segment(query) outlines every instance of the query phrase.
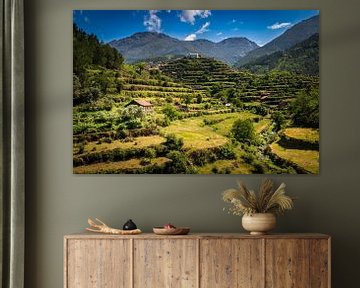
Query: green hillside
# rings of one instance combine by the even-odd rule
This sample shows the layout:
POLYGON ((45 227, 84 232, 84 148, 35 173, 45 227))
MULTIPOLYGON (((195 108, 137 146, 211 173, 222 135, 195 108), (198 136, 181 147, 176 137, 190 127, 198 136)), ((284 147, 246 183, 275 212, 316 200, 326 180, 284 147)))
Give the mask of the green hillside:
POLYGON ((283 51, 290 48, 295 45, 302 42, 318 32, 319 34, 319 27, 320 25, 319 14, 308 19, 302 21, 298 23, 291 27, 278 37, 263 46, 253 50, 243 57, 235 64, 236 67, 240 67, 259 58, 260 57, 274 53, 274 52, 283 51))
POLYGON ((258 75, 247 72, 234 69, 222 62, 209 58, 191 59, 187 58, 183 58, 174 61, 168 62, 159 66, 160 70, 168 76, 178 80, 188 86, 199 91, 206 92, 215 100, 219 99, 224 102, 229 102, 239 106, 243 104, 257 107, 262 106, 266 108, 283 108, 289 104, 299 90, 311 87, 317 87, 319 80, 315 77, 310 77, 302 75, 297 75, 288 72, 274 71, 265 75, 258 75))
POLYGON ((307 75, 319 75, 319 34, 315 34, 306 40, 294 46, 289 49, 284 51, 276 52, 270 55, 263 56, 254 61, 242 66, 241 69, 245 69, 249 70, 254 73, 265 73, 271 70, 276 70, 287 71, 298 74, 307 75))

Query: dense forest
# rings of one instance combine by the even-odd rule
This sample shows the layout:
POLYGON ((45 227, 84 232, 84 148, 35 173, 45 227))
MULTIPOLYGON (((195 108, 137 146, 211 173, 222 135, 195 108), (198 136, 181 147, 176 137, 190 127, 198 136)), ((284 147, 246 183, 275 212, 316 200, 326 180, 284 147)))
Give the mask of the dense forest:
POLYGON ((74 173, 143 173, 240 174, 263 173, 319 173, 319 81, 317 65, 306 65, 310 59, 315 59, 318 52, 317 34, 300 44, 266 58, 260 58, 244 67, 236 68, 218 60, 200 55, 196 58, 185 56, 167 57, 127 65, 117 49, 99 41, 95 35, 89 35, 74 25, 73 114, 73 159, 74 173))

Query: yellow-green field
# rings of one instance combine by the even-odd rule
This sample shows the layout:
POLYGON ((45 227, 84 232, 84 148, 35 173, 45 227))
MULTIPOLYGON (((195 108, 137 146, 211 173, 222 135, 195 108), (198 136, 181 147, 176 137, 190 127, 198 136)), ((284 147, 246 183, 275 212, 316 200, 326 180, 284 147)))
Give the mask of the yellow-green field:
POLYGON ((281 158, 289 161, 294 163, 303 168, 311 173, 315 174, 319 172, 319 152, 317 151, 310 150, 288 149, 283 148, 283 147, 276 143, 274 143, 270 145, 272 152, 281 158))
POLYGON ((183 138, 184 142, 184 148, 189 149, 202 149, 220 146, 226 144, 229 139, 213 131, 212 127, 203 125, 203 120, 200 118, 190 118, 192 119, 178 120, 173 122, 169 127, 163 128, 162 132, 166 134, 175 134, 178 138, 183 138))
POLYGON ((210 174, 214 173, 213 170, 215 167, 219 173, 220 173, 226 170, 226 169, 230 169, 231 170, 231 174, 250 174, 252 173, 251 168, 251 166, 247 164, 242 161, 236 160, 219 160, 212 163, 207 164, 202 167, 199 168, 198 171, 201 174, 210 174))
POLYGON ((288 137, 305 141, 313 143, 315 143, 319 142, 319 131, 318 129, 308 128, 288 128, 283 131, 284 135, 288 137))
POLYGON ((90 142, 86 144, 84 149, 84 153, 88 153, 94 151, 101 151, 112 150, 116 148, 126 149, 133 148, 142 148, 147 147, 153 145, 158 145, 164 142, 165 140, 166 139, 160 136, 156 135, 154 136, 135 137, 134 140, 129 142, 123 142, 120 140, 116 140, 111 143, 105 143, 97 144, 97 142, 90 142))
MULTIPOLYGON (((162 129, 163 134, 174 134, 178 137, 183 138, 184 142, 184 147, 190 149, 192 148, 197 149, 202 149, 225 145, 229 140, 227 137, 235 120, 240 119, 251 119, 258 116, 249 112, 240 112, 238 113, 233 113, 209 115, 181 120, 174 121, 170 126, 162 129), (204 124, 205 119, 218 121, 222 121, 208 126, 204 124)), ((255 124, 255 126, 261 122, 255 124)))
POLYGON ((106 163, 99 163, 82 166, 74 167, 73 172, 76 174, 93 174, 100 173, 108 171, 120 171, 126 169, 137 169, 143 167, 154 165, 158 165, 159 166, 164 164, 170 160, 164 157, 158 157, 160 158, 152 159, 150 164, 145 165, 141 165, 141 159, 131 159, 126 161, 122 161, 106 163))
POLYGON ((257 123, 254 124, 255 129, 258 134, 262 133, 265 130, 269 127, 271 123, 272 123, 270 119, 263 119, 261 120, 257 123))

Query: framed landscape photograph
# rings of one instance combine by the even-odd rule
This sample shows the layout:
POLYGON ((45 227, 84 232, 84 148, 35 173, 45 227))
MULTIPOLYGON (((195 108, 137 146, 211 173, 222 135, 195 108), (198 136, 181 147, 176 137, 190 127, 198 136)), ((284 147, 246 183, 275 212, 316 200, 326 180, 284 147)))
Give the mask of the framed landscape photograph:
POLYGON ((73 10, 73 173, 78 174, 319 174, 319 10, 73 10))

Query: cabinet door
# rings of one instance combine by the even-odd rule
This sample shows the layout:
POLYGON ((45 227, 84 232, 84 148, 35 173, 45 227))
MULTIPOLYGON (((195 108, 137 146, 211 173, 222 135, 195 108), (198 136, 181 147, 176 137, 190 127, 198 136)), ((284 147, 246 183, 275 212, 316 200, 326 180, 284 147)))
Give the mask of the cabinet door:
POLYGON ((67 260, 67 267, 65 281, 65 288, 127 288, 131 287, 131 249, 130 240, 123 240, 87 239, 81 240, 69 239, 67 242, 66 256, 67 260))
POLYGON ((266 288, 286 288, 290 287, 295 288, 300 288, 309 287, 310 279, 310 240, 304 239, 266 239, 266 288))
POLYGON ((198 273, 197 264, 197 240, 189 239, 140 239, 134 241, 134 288, 141 288, 188 288, 197 287, 197 277, 198 273))
POLYGON ((200 287, 205 288, 211 287, 214 288, 262 288, 264 284, 263 241, 259 239, 205 239, 200 241, 200 287))
POLYGON ((326 288, 330 287, 330 272, 331 268, 330 257, 330 240, 324 239, 312 239, 310 242, 310 288, 326 288))

